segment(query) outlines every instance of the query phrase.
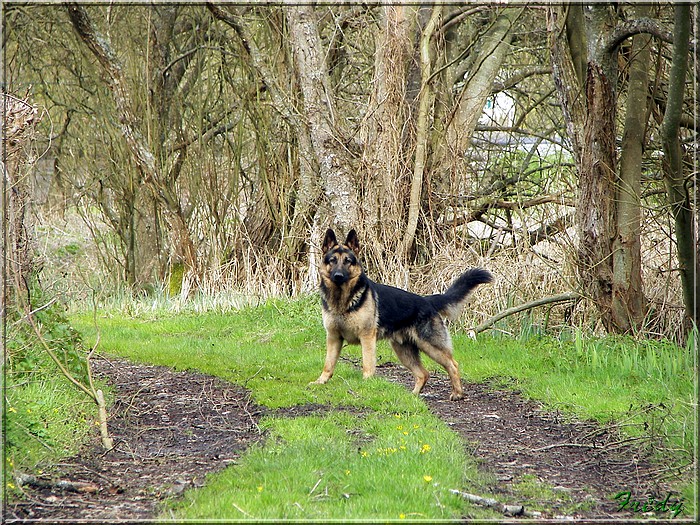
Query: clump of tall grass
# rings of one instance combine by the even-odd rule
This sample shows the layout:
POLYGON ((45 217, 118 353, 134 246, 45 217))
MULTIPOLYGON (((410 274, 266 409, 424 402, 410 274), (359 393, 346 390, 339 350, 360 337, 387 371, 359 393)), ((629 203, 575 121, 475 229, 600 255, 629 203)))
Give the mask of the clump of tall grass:
POLYGON ((684 349, 668 341, 639 340, 631 344, 628 338, 618 337, 608 337, 601 339, 588 337, 578 326, 573 333, 573 343, 579 365, 586 366, 603 374, 615 371, 616 376, 622 372, 625 376, 656 380, 663 385, 680 376, 685 376, 695 370, 697 366, 694 345, 697 338, 697 329, 693 330, 684 349))

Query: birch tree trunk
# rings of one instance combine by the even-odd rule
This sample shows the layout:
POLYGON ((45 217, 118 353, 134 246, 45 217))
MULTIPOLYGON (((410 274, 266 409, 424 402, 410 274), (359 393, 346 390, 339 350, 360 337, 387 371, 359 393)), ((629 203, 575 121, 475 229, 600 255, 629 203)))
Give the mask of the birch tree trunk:
POLYGON ((335 131, 335 103, 316 19, 312 7, 308 5, 297 5, 285 9, 291 43, 294 55, 296 70, 303 98, 303 119, 319 171, 321 182, 330 207, 329 218, 330 226, 335 226, 345 233, 357 225, 359 215, 356 194, 348 160, 343 153, 342 144, 335 131))

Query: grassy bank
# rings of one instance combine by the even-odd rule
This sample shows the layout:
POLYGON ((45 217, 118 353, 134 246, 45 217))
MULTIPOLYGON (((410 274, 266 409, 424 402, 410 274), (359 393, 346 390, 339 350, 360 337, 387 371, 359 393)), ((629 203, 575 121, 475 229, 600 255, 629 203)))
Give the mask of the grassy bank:
MULTIPOLYGON (((9 312, 6 322, 6 343, 3 373, 4 386, 3 421, 3 478, 9 497, 19 496, 21 492, 14 479, 15 473, 49 474, 53 466, 61 459, 75 454, 91 433, 97 419, 97 408, 93 400, 71 384, 45 350, 44 344, 50 347, 73 377, 87 385, 89 381, 84 358, 87 353, 78 334, 70 325, 61 306, 53 301, 47 301, 44 308, 39 308, 34 315, 37 329, 43 339, 43 343, 26 318, 9 312)), ((97 389, 102 385, 97 381, 97 389)))
MULTIPOLYGON (((178 369, 197 369, 249 387, 256 402, 274 408, 313 403, 350 407, 356 411, 329 411, 326 416, 293 419, 268 417, 263 424, 271 435, 264 445, 252 449, 240 464, 211 477, 205 488, 187 493, 184 499, 165 511, 164 517, 191 518, 217 517, 224 518, 342 518, 368 516, 388 519, 406 517, 437 518, 487 515, 449 494, 449 487, 482 492, 485 485, 470 458, 464 455, 457 436, 428 412, 423 402, 402 387, 377 378, 363 382, 360 370, 351 364, 360 358, 360 347, 347 347, 333 379, 326 386, 308 386, 319 374, 326 350, 316 297, 290 301, 271 300, 261 305, 223 313, 181 313, 175 316, 160 309, 128 317, 120 313, 100 313, 101 351, 137 361, 172 366, 178 369)), ((465 380, 510 385, 566 415, 606 422, 624 422, 623 432, 653 434, 654 442, 671 451, 678 468, 692 460, 695 404, 693 350, 666 343, 616 338, 588 339, 575 331, 561 338, 527 336, 521 339, 487 336, 474 341, 460 334, 454 335, 455 353, 465 380)), ((91 315, 77 315, 72 319, 89 341, 96 337, 91 315)), ((379 361, 396 360, 387 344, 379 344, 379 361)), ((686 499, 693 500, 691 487, 685 486, 686 499)))

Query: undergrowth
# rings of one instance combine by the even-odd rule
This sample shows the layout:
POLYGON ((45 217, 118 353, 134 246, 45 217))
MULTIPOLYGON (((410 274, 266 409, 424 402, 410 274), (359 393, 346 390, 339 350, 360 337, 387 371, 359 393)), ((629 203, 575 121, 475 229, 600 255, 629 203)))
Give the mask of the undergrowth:
MULTIPOLYGON (((62 458, 75 454, 91 433, 97 416, 95 406, 91 399, 68 382, 55 363, 45 351, 35 331, 25 315, 10 311, 6 319, 4 377, 5 382, 2 419, 4 448, 3 479, 8 494, 21 495, 21 490, 14 481, 14 473, 42 474, 62 458)), ((73 376, 87 385, 86 351, 79 336, 66 318, 64 309, 58 302, 46 299, 38 290, 33 290, 32 297, 35 323, 42 337, 73 376)))
MULTIPOLYGON (((361 371, 351 363, 360 360, 360 347, 346 347, 333 379, 326 385, 308 385, 320 372, 325 353, 318 298, 312 296, 294 300, 269 300, 257 306, 216 312, 185 311, 175 315, 161 308, 144 308, 129 317, 121 310, 101 311, 99 321, 103 351, 136 361, 199 370, 247 386, 257 403, 273 408, 312 403, 371 410, 372 417, 358 417, 331 410, 325 418, 302 418, 292 421, 271 417, 264 422, 273 439, 247 453, 241 464, 211 477, 204 489, 190 492, 166 513, 180 519, 218 516, 231 518, 300 517, 338 518, 366 516, 388 519, 404 516, 435 518, 483 513, 451 498, 442 489, 467 486, 478 492, 483 485, 476 470, 463 455, 418 455, 390 470, 386 458, 401 459, 402 443, 392 438, 396 414, 404 418, 409 427, 440 429, 432 438, 419 439, 434 452, 440 438, 439 449, 455 450, 455 435, 429 413, 424 403, 401 386, 377 378, 362 380, 361 371), (403 487, 379 501, 367 500, 370 488, 359 489, 360 480, 375 480, 383 489, 399 474, 409 497, 404 499, 403 487), (357 447, 357 435, 369 436, 357 447)), ((457 331, 454 335, 455 354, 465 380, 512 388, 567 417, 596 420, 619 430, 624 436, 637 436, 664 461, 659 476, 677 480, 692 513, 695 489, 687 478, 694 461, 696 396, 696 365, 694 347, 682 348, 668 342, 617 337, 593 338, 575 330, 554 336, 524 332, 521 338, 504 337, 495 331, 474 341, 457 331)), ((91 313, 72 317, 88 341, 94 337, 91 313)), ((389 346, 382 341, 378 346, 379 361, 396 360, 389 346)), ((426 359, 425 365, 436 370, 438 366, 426 359)))

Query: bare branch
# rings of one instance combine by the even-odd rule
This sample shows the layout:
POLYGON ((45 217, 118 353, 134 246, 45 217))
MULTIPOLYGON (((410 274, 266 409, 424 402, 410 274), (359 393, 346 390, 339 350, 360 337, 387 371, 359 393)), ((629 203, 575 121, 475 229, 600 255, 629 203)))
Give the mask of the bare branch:
POLYGON ((529 310, 533 308, 549 304, 554 304, 562 302, 576 301, 580 299, 581 295, 576 292, 568 292, 554 296, 546 297, 509 308, 490 318, 472 330, 474 333, 478 333, 482 332, 500 320, 506 317, 522 311, 529 310))
MULTIPOLYGON (((618 24, 611 33, 605 45, 605 52, 613 52, 623 41, 635 35, 644 33, 649 34, 661 41, 672 44, 674 43, 674 37, 673 32, 668 30, 663 27, 656 21, 646 17, 630 20, 618 24)), ((691 52, 695 51, 697 44, 697 39, 689 40, 688 47, 691 52)))

